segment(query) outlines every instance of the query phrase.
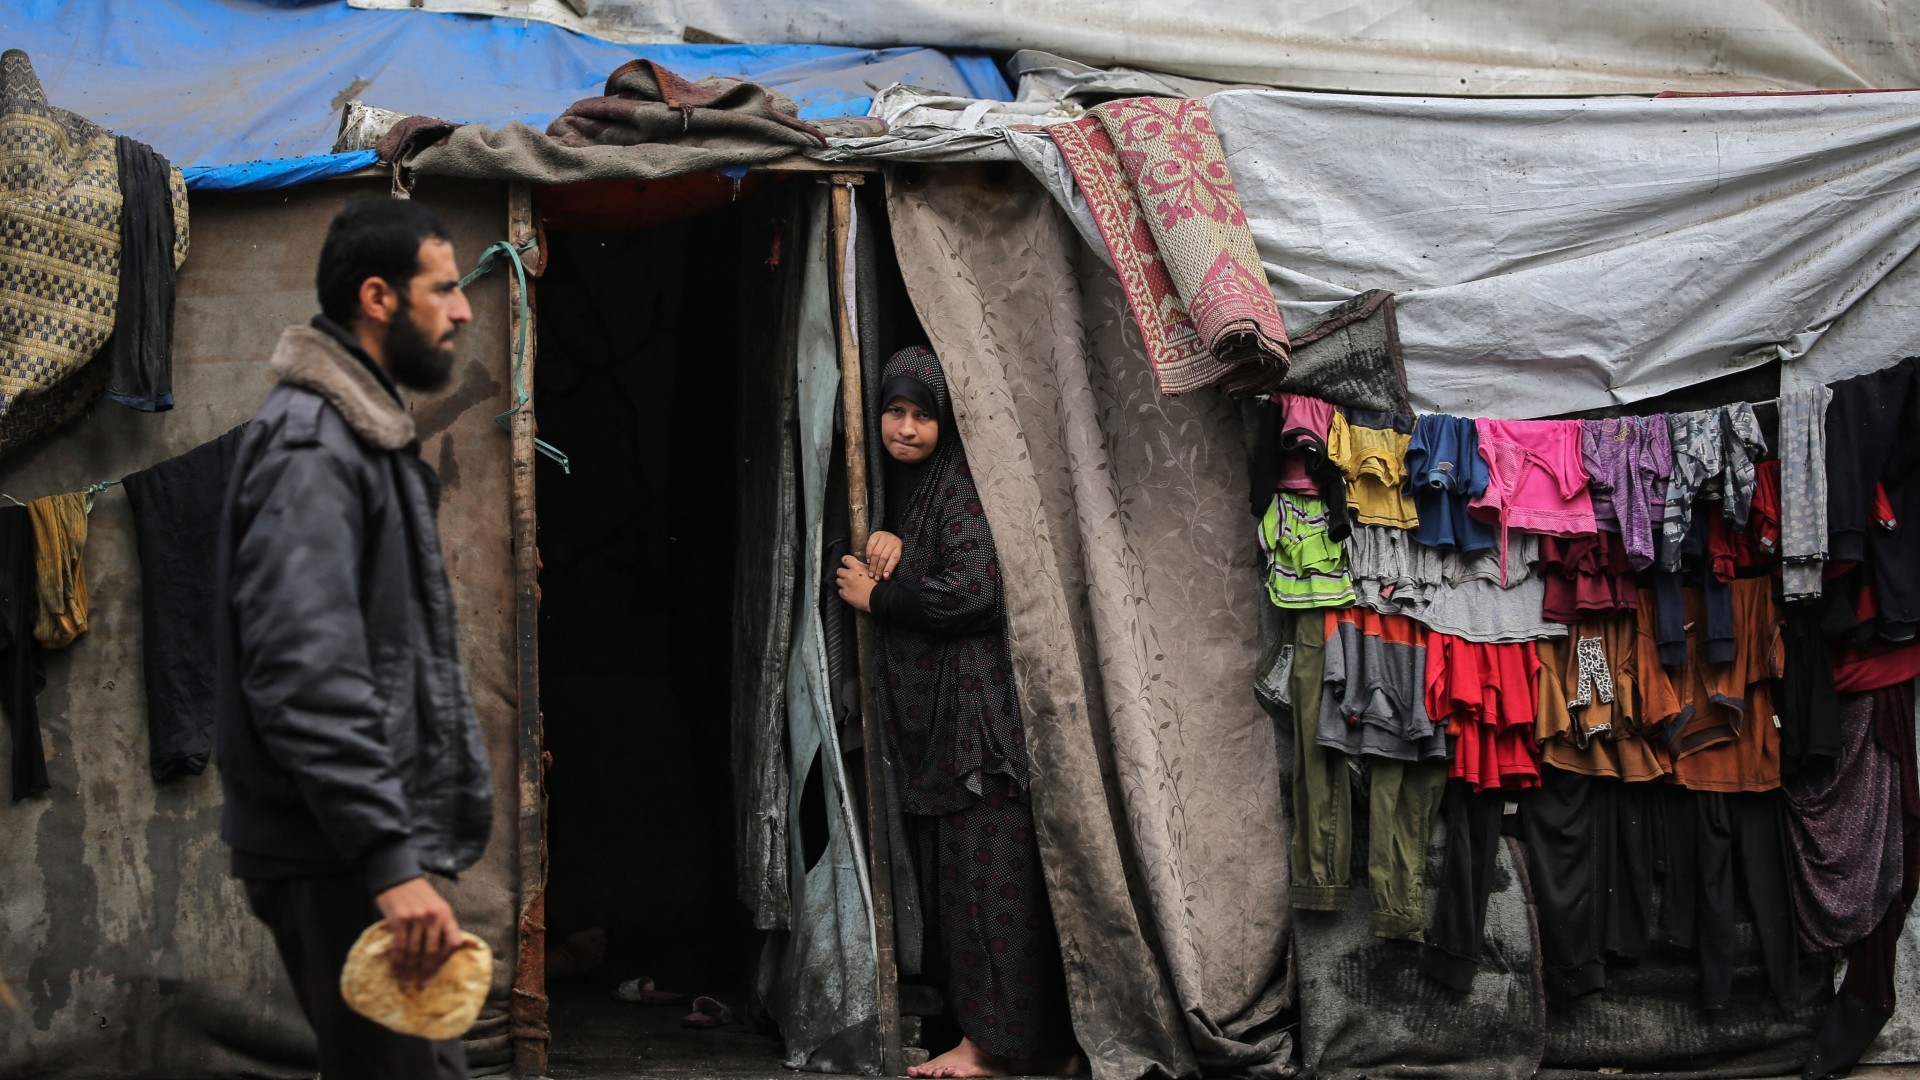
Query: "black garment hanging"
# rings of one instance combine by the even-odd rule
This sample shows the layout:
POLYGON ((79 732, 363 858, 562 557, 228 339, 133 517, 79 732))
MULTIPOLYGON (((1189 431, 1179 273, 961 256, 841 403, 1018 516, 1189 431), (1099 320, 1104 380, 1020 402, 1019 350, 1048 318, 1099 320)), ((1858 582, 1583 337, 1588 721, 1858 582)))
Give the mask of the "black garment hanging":
POLYGON ((20 505, 0 506, 0 705, 6 712, 12 735, 12 797, 16 801, 50 788, 36 699, 45 682, 41 647, 32 633, 38 608, 34 533, 29 512, 20 505))
POLYGON ((120 135, 116 140, 122 206, 121 219, 121 262, 115 328, 107 347, 110 367, 106 398, 145 412, 172 409, 171 358, 175 304, 175 227, 168 161, 144 143, 120 135))
POLYGON ((222 502, 239 440, 245 423, 218 438, 163 463, 124 477, 123 484, 133 512, 142 579, 144 676, 146 689, 150 771, 155 781, 204 772, 211 754, 214 704, 215 639, 214 634, 215 559, 222 502))

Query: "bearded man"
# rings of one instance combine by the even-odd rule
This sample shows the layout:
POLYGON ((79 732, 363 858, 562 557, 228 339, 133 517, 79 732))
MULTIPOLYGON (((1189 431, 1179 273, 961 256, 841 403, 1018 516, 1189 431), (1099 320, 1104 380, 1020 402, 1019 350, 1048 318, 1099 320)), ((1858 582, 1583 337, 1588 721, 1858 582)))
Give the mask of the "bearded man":
POLYGON ((433 1042, 396 1034, 351 1012, 341 997, 340 975, 349 946, 368 925, 383 918, 394 933, 393 971, 403 984, 422 984, 461 942, 456 915, 425 874, 451 876, 477 862, 488 840, 492 793, 485 753, 458 658, 455 614, 437 529, 439 479, 420 457, 416 430, 398 389, 435 392, 449 381, 457 332, 471 318, 446 227, 416 202, 372 200, 350 204, 331 223, 320 257, 316 284, 322 315, 284 332, 268 364, 279 379, 242 435, 224 504, 217 564, 217 755, 225 797, 221 831, 253 912, 267 924, 317 1042, 324 1080, 467 1076, 459 1040, 433 1042))

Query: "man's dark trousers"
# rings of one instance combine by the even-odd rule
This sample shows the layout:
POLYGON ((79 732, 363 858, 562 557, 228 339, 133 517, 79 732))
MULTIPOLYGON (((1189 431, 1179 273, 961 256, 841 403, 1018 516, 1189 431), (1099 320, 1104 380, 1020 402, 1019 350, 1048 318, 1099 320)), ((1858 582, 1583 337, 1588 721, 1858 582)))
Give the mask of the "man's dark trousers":
POLYGON ((299 1002, 317 1037, 321 1080, 467 1080, 465 1052, 459 1040, 431 1041, 398 1034, 352 1011, 340 993, 340 977, 349 948, 369 925, 382 919, 361 875, 245 880, 249 907, 270 928, 299 1002))

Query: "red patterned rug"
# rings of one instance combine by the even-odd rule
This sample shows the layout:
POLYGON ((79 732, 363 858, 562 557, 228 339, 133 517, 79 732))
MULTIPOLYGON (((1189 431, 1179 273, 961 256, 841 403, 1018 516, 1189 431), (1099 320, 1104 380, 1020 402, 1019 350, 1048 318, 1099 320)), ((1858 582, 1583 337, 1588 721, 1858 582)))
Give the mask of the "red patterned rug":
POLYGON ((1135 98, 1098 105, 1085 118, 1049 129, 1089 205, 1129 301, 1162 393, 1172 395, 1222 381, 1231 393, 1265 393, 1286 376, 1289 343, 1206 105, 1198 100, 1135 98))

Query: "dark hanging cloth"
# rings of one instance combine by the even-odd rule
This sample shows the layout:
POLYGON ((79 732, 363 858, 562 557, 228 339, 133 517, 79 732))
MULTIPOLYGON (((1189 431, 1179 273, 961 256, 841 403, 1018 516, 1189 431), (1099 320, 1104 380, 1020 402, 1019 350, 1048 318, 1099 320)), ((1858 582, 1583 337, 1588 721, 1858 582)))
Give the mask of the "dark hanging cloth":
POLYGON ((110 371, 105 398, 135 409, 151 412, 172 409, 171 358, 175 300, 175 228, 168 161, 144 143, 119 135, 116 144, 122 202, 120 279, 114 333, 109 343, 110 371))
POLYGON ((1920 528, 1880 528, 1873 524, 1874 484, 1882 484, 1897 522, 1920 520, 1920 441, 1907 436, 1920 427, 1920 357, 1908 357, 1880 370, 1834 383, 1827 419, 1828 515, 1830 562, 1863 561, 1868 565, 1878 609, 1878 636, 1890 641, 1907 641, 1920 629, 1920 528))
POLYGON ((1605 988, 1607 954, 1642 957, 1649 949, 1653 903, 1653 838, 1648 822, 1649 784, 1627 784, 1612 777, 1586 776, 1547 767, 1540 788, 1523 793, 1519 801, 1519 824, 1539 915, 1544 987, 1551 1000, 1567 1000, 1605 988))
POLYGON ((144 666, 151 775, 156 780, 203 773, 211 754, 214 705, 215 638, 214 633, 215 558, 222 501, 244 424, 214 440, 122 480, 133 512, 142 580, 144 666))
POLYGON ((30 514, 23 506, 0 506, 0 707, 4 707, 12 733, 12 798, 16 801, 50 788, 35 697, 45 684, 41 652, 32 630, 38 610, 34 534, 30 514))
POLYGON ((1481 952, 1487 908, 1495 883, 1497 849, 1501 840, 1504 792, 1475 792, 1463 781, 1449 779, 1442 806, 1446 841, 1443 867, 1438 887, 1435 913, 1420 965, 1424 974, 1461 993, 1470 992, 1481 952))
POLYGON ((1873 694, 1850 694, 1839 699, 1837 710, 1843 753, 1836 764, 1787 777, 1783 785, 1787 806, 1788 833, 1795 871, 1791 876, 1803 947, 1809 952, 1847 948, 1870 934, 1901 889, 1904 832, 1899 794, 1900 774, 1897 756, 1874 739, 1873 694))
POLYGON ((1910 909, 1920 889, 1920 765, 1916 765, 1913 683, 1907 681, 1872 692, 1872 737, 1880 749, 1894 756, 1898 770, 1898 800, 1902 821, 1901 888, 1869 935, 1848 950, 1848 970, 1802 1072, 1806 1080, 1847 1076, 1892 1016, 1896 998, 1895 969, 1898 944, 1910 909))
POLYGON ((915 346, 896 353, 884 367, 880 405, 901 396, 931 409, 939 424, 935 451, 919 465, 887 468, 887 528, 902 540, 902 557, 892 577, 875 586, 871 604, 877 625, 876 690, 919 884, 926 971, 942 980, 961 1031, 987 1052, 1023 1060, 1071 1054, 1073 1044, 1059 943, 1051 918, 1028 799, 1029 761, 1005 635, 1005 607, 996 548, 966 461, 942 371, 932 352, 915 346))
POLYGON ((1702 978, 1702 1006, 1710 1012, 1726 1008, 1731 1000, 1739 892, 1743 896, 1761 949, 1769 985, 1778 1004, 1790 1009, 1800 998, 1798 943, 1788 877, 1790 868, 1779 793, 1728 793, 1671 788, 1662 792, 1667 866, 1662 907, 1663 934, 1671 944, 1697 952, 1702 978))
POLYGON ((1836 690, 1831 650, 1822 624, 1823 608, 1822 601, 1784 603, 1782 632, 1784 660, 1783 674, 1775 700, 1780 720, 1781 767, 1784 775, 1824 769, 1841 755, 1840 704, 1836 690))

